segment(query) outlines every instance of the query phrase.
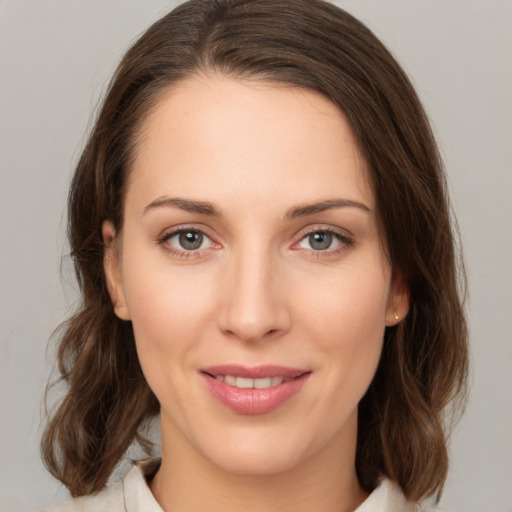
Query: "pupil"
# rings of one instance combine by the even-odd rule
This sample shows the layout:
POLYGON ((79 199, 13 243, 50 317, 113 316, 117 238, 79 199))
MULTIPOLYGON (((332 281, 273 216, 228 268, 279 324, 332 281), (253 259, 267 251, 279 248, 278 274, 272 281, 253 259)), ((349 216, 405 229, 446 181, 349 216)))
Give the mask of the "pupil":
POLYGON ((312 248, 316 250, 324 250, 329 248, 332 242, 332 234, 327 232, 318 232, 309 236, 309 241, 312 248))
POLYGON ((182 247, 187 250, 195 250, 200 248, 202 244, 203 239, 203 235, 201 233, 193 231, 189 231, 187 232, 182 232, 179 237, 179 242, 182 247))

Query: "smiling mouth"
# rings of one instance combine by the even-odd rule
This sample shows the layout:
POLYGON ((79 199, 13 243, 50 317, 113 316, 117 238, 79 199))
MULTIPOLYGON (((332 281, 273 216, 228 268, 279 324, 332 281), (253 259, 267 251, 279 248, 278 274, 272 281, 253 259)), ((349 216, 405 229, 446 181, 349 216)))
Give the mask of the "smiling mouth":
POLYGON ((209 376, 230 386, 242 389, 265 389, 277 386, 285 382, 293 381, 292 377, 277 376, 261 378, 251 378, 229 375, 214 375, 207 373, 209 376))
POLYGON ((237 413, 251 415, 267 413, 279 407, 298 393, 304 386, 313 371, 309 370, 270 365, 251 367, 236 365, 220 365, 204 368, 200 371, 211 394, 222 404, 237 413))

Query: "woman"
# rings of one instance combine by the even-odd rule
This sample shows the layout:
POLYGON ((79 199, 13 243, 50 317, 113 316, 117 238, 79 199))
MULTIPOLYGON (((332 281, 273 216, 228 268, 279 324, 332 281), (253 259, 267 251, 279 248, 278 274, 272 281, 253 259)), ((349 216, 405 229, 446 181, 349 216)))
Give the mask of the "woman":
POLYGON ((83 299, 79 311, 67 323, 59 346, 60 370, 70 389, 49 424, 43 440, 43 457, 50 471, 77 497, 56 510, 217 510, 414 510, 426 496, 440 497, 447 472, 446 406, 464 396, 467 361, 466 327, 457 282, 456 258, 441 163, 429 125, 415 92, 398 64, 369 30, 344 11, 318 0, 191 0, 155 23, 127 52, 114 77, 74 176, 69 199, 69 237, 83 299), (144 426, 160 412, 162 459, 149 459, 134 467, 122 482, 103 491, 112 472, 134 440, 145 446, 144 426))

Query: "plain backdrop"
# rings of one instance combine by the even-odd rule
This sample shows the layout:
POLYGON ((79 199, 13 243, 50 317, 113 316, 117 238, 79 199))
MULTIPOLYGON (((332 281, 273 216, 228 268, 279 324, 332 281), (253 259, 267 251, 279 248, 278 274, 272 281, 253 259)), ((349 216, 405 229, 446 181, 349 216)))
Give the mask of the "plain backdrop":
MULTIPOLYGON (((54 351, 47 346, 50 333, 68 313, 76 297, 68 258, 63 258, 63 280, 60 275, 61 256, 66 254, 64 231, 67 186, 87 130, 91 113, 124 49, 150 23, 177 3, 158 0, 0 0, 0 416, 0 511, 9 512, 36 510, 64 499, 67 493, 45 471, 39 459, 42 394, 53 364, 54 351)), ((394 53, 410 75, 430 115, 445 161, 455 210, 464 241, 470 284, 469 314, 472 351, 472 393, 466 414, 455 432, 452 442, 452 468, 441 507, 448 512, 512 512, 512 262, 512 1, 499 0, 341 0, 337 3, 367 23, 394 53)))

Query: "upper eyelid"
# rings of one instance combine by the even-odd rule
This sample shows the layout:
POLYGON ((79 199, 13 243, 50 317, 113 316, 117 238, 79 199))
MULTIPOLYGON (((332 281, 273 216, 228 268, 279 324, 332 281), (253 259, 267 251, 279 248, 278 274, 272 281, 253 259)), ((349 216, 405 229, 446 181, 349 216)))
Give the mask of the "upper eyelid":
POLYGON ((163 234, 161 238, 163 240, 167 240, 176 236, 182 233, 192 232, 196 232, 200 233, 207 238, 213 242, 212 238, 208 234, 203 231, 198 229, 186 228, 182 228, 180 229, 172 230, 163 234))
POLYGON ((354 236, 352 232, 345 228, 335 227, 328 225, 319 224, 304 228, 298 231, 296 237, 300 237, 300 241, 306 236, 312 233, 319 232, 329 232, 344 238, 353 238, 354 236))
POLYGON ((210 234, 210 230, 205 226, 198 227, 194 225, 183 224, 181 225, 170 227, 163 229, 158 237, 159 240, 166 238, 170 238, 171 237, 182 232, 191 231, 196 231, 201 233, 213 241, 215 237, 210 234))

